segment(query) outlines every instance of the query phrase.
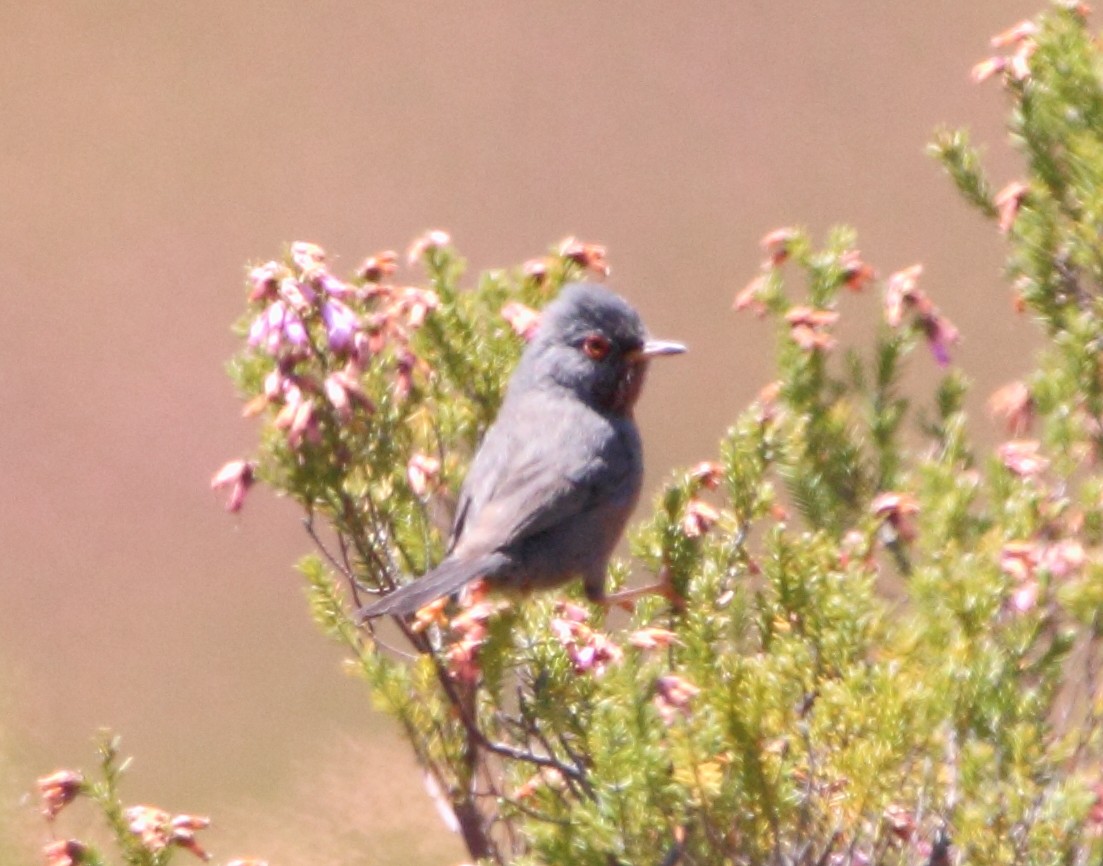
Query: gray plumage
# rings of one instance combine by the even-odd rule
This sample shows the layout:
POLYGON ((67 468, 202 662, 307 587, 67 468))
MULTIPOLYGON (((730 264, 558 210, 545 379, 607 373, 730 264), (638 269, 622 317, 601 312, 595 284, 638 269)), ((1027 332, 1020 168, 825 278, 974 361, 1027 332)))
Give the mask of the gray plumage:
POLYGON ((643 469, 641 440, 632 413, 651 357, 685 351, 679 344, 649 340, 638 314, 626 301, 596 284, 570 283, 542 313, 540 327, 515 369, 497 418, 484 437, 462 489, 446 558, 433 570, 361 610, 360 618, 409 614, 481 577, 498 587, 521 591, 554 587, 580 576, 589 599, 603 600, 606 565, 639 498, 643 469))

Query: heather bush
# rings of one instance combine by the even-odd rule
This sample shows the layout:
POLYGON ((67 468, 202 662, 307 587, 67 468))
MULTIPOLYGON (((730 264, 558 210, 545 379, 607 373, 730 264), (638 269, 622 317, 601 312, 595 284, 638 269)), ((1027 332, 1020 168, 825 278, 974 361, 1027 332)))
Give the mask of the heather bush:
MULTIPOLYGON (((313 615, 325 633, 342 644, 377 705, 396 719, 472 858, 495 863, 654 864, 1090 863, 1103 857, 1103 787, 1099 633, 1103 608, 1103 375, 1103 57, 1080 5, 1061 5, 994 38, 999 53, 973 70, 1010 99, 1010 136, 1024 158, 1024 176, 995 193, 964 131, 940 131, 932 148, 962 193, 1008 240, 1007 278, 1018 309, 1038 323, 1045 342, 1031 368, 991 397, 990 407, 1004 434, 995 446, 972 439, 963 408, 968 383, 951 358, 958 335, 914 264, 886 275, 862 258, 853 231, 836 229, 820 245, 797 227, 766 235, 762 269, 736 297, 734 328, 773 327, 777 373, 701 463, 672 477, 631 530, 630 557, 612 567, 612 584, 663 580, 674 590, 610 617, 574 587, 517 600, 480 592, 430 605, 408 620, 361 625, 356 608, 430 568, 443 555, 453 497, 541 307, 569 280, 606 273, 605 250, 569 238, 543 258, 469 279, 447 235, 433 231, 414 243, 405 267, 394 252, 377 253, 346 279, 329 271, 323 250, 305 242, 250 270, 242 349, 229 370, 261 432, 256 454, 227 464, 214 479, 236 511, 257 480, 299 503, 315 550, 300 563, 313 615), (879 324, 855 346, 836 337, 839 316, 859 305, 879 306, 879 324), (939 371, 931 394, 904 394, 899 382, 908 363, 939 371)), ((114 746, 104 744, 104 782, 66 776, 43 780, 49 818, 82 793, 103 804, 126 863, 158 864, 193 843, 201 818, 127 812, 117 798, 114 746)), ((51 855, 51 863, 110 861, 83 846, 51 855)))

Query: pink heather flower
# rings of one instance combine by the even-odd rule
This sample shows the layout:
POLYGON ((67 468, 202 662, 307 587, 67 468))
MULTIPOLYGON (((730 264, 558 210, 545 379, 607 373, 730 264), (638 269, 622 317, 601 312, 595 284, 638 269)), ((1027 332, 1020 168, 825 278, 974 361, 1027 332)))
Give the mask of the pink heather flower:
POLYGON ((581 621, 559 617, 554 617, 549 624, 550 630, 564 647, 576 674, 589 673, 600 676, 609 664, 619 662, 623 655, 619 647, 604 634, 591 628, 581 621))
MULTIPOLYGON (((437 625, 448 627, 455 639, 445 652, 451 675, 461 681, 469 683, 477 682, 481 674, 479 655, 490 633, 488 623, 497 612, 508 606, 507 601, 485 601, 485 583, 480 581, 466 593, 462 603, 467 605, 448 622, 442 609, 433 616, 437 625)), ((425 613, 418 611, 419 625, 425 613)))
POLYGON ((163 850, 169 845, 171 815, 165 811, 151 806, 134 806, 126 809, 124 815, 129 831, 139 837, 142 846, 154 854, 163 850))
POLYGON ((917 288, 917 281, 923 270, 921 263, 894 273, 888 279, 884 300, 885 308, 885 318, 890 327, 897 328, 902 323, 905 307, 914 306, 926 300, 925 295, 917 288))
POLYGON ((271 304, 255 317, 249 329, 248 340, 249 345, 256 347, 262 346, 270 353, 275 353, 282 341, 282 329, 286 304, 281 300, 271 304))
POLYGON ((558 250, 559 256, 579 265, 585 269, 600 276, 607 277, 611 271, 606 258, 607 252, 605 246, 580 241, 573 237, 568 237, 561 242, 558 250))
POLYGON ((413 376, 417 361, 416 356, 408 349, 400 353, 396 361, 396 374, 392 386, 392 391, 396 399, 401 402, 408 397, 413 386, 413 376))
POLYGON ((871 501, 870 510, 874 516, 883 520, 895 533, 896 537, 905 542, 909 542, 915 538, 916 532, 914 520, 919 511, 919 504, 914 496, 907 493, 888 491, 879 494, 871 501))
POLYGON ((568 654, 571 658, 575 674, 592 673, 596 676, 602 675, 609 664, 618 662, 622 657, 622 651, 608 636, 601 632, 591 631, 585 643, 577 642, 568 648, 568 654))
POLYGON ((279 294, 291 308, 300 313, 312 308, 316 299, 316 293, 310 285, 288 276, 279 283, 279 294))
POLYGON ((373 357, 381 352, 387 344, 387 330, 373 317, 368 320, 366 328, 356 333, 353 340, 354 356, 361 365, 367 365, 373 357))
POLYGON ((334 298, 330 298, 323 302, 321 310, 322 316, 326 329, 329 348, 336 353, 344 351, 352 346, 354 336, 359 328, 359 321, 355 313, 344 303, 334 298))
POLYGON ((309 274, 324 267, 325 259, 325 251, 319 246, 312 243, 299 241, 292 243, 290 250, 292 260, 298 269, 304 274, 309 274))
POLYGON ((451 676, 460 682, 471 684, 477 683, 481 675, 478 655, 483 641, 479 639, 469 639, 465 638, 450 645, 445 652, 445 657, 451 676))
POLYGON ((998 228, 1001 233, 1008 233, 1016 218, 1028 191, 1027 185, 1020 181, 1012 181, 996 194, 994 201, 998 214, 998 228))
POLYGON ((52 821, 63 808, 71 802, 82 792, 84 780, 82 775, 78 772, 67 770, 60 770, 52 774, 38 779, 37 783, 42 803, 42 811, 46 818, 52 821))
POLYGON ((1002 72, 1006 69, 1007 62, 1004 57, 995 56, 986 59, 976 64, 971 71, 970 76, 974 83, 981 83, 1002 72))
POLYGON ((43 853, 47 866, 74 866, 86 862, 88 851, 87 847, 79 840, 60 840, 51 842, 44 846, 43 853))
POLYGON ((241 858, 230 861, 226 866, 269 866, 268 861, 252 858, 241 858))
POLYGON ((838 342, 825 330, 838 321, 839 313, 832 311, 815 309, 805 306, 791 308, 785 317, 790 326, 790 337, 805 351, 830 351, 838 342))
POLYGON ((304 324, 297 314, 290 310, 286 310, 284 314, 282 329, 282 333, 287 342, 294 346, 301 347, 307 343, 307 336, 304 324))
POLYGON ((430 602, 417 610, 414 616, 414 622, 411 627, 415 633, 420 633, 432 626, 443 627, 448 626, 448 619, 445 610, 450 600, 447 596, 430 602))
POLYGON ((344 298, 356 293, 354 287, 335 276, 327 272, 323 271, 315 275, 314 279, 315 283, 326 295, 336 298, 344 298))
POLYGON ((1086 560, 1086 554, 1081 543, 1073 539, 1063 539, 1046 546, 1043 550, 1039 565, 1053 577, 1057 579, 1063 579, 1077 572, 1083 565, 1086 560))
POLYGON ((1018 541, 1006 543, 1001 550, 999 556, 999 565, 1001 570, 1019 583, 1032 579, 1041 557, 1040 546, 1033 542, 1018 541))
POLYGON ((273 426, 277 429, 287 430, 288 444, 295 449, 305 440, 315 443, 321 441, 314 410, 315 405, 313 399, 304 399, 302 392, 297 386, 287 390, 285 404, 273 421, 273 426))
POLYGON ((709 531, 719 518, 720 514, 716 509, 707 503, 697 498, 691 498, 686 504, 681 524, 682 533, 688 538, 696 538, 700 537, 709 531))
POLYGON ((258 414, 269 404, 282 402, 285 394, 299 388, 295 383, 296 377, 292 371, 296 360, 293 355, 280 358, 276 367, 270 371, 263 381, 263 391, 247 403, 243 409, 243 417, 252 417, 258 414))
POLYGON ((255 480, 255 473, 256 463, 244 460, 234 460, 225 464, 213 477, 211 483, 211 489, 230 488, 230 494, 226 504, 226 510, 232 513, 239 511, 243 505, 245 496, 255 480))
POLYGON ((774 420, 780 412, 779 401, 782 390, 782 383, 778 380, 761 387, 755 402, 759 409, 759 421, 764 424, 774 420))
POLYGON ((442 230, 430 230, 415 240, 408 249, 407 256, 408 264, 412 265, 421 260, 428 252, 440 249, 448 245, 451 240, 450 235, 442 230))
POLYGON ((839 563, 842 568, 847 568, 851 562, 860 557, 868 564, 870 552, 865 535, 861 532, 853 529, 846 532, 841 540, 839 548, 839 563))
POLYGON ((352 407, 349 392, 341 378, 339 373, 329 375, 324 381, 323 386, 324 393, 340 419, 345 422, 351 417, 352 407))
POLYGON ((1012 79, 1020 82, 1024 81, 1030 77, 1030 61, 1036 49, 1034 41, 1023 41, 1009 61, 1008 71, 1012 79))
POLYGON ((761 297, 768 281, 768 275, 760 274, 749 282, 745 287, 736 294, 732 306, 734 310, 739 311, 750 308, 759 318, 766 313, 767 308, 761 297))
POLYGON ((678 642, 675 633, 666 629, 655 627, 650 627, 638 630, 629 635, 628 641, 631 646, 641 649, 650 650, 665 648, 678 642))
POLYGON ((412 287, 403 288, 396 305, 406 318, 406 324, 412 329, 418 328, 423 324, 428 313, 438 308, 440 303, 437 294, 431 290, 412 287))
POLYGON ((656 708, 665 724, 669 725, 680 715, 687 715, 690 702, 700 692, 699 688, 684 678, 673 674, 660 677, 656 682, 656 692, 654 700, 656 708))
POLYGON ((1015 585, 1009 600, 1010 608, 1020 615, 1036 608, 1041 592, 1041 582, 1038 578, 1038 571, 1045 571, 1051 578, 1060 580, 1073 574, 1081 568, 1086 560, 1086 555, 1081 543, 1072 539, 1063 539, 1048 545, 1038 542, 1020 541, 1006 543, 999 553, 999 568, 1014 581, 1015 585))
POLYGON ((811 327, 817 328, 830 326, 836 323, 840 317, 836 311, 814 309, 806 306, 798 306, 790 309, 786 315, 786 321, 792 324, 805 324, 811 327))
POLYGON ((918 278, 922 272, 922 266, 918 264, 893 274, 889 277, 884 296, 885 319, 889 327, 896 328, 902 324, 905 311, 910 310, 914 313, 914 323, 924 334, 936 362, 942 367, 950 363, 949 347, 959 341, 960 335, 956 327, 935 306, 917 284, 918 278))
POLYGON ((393 275, 397 270, 397 253, 393 250, 387 250, 378 253, 366 259, 361 265, 357 272, 357 276, 366 282, 377 283, 393 275))
POLYGON ((305 439, 315 443, 319 442, 320 436, 314 410, 314 399, 302 400, 298 404, 288 427, 288 439, 292 447, 296 447, 305 439))
POLYGON ((1022 382, 1014 381, 1002 387, 992 394, 988 402, 989 413, 994 417, 1003 419, 1010 434, 1018 437, 1026 433, 1032 424, 1034 411, 1033 399, 1027 386, 1022 382))
POLYGON ((990 42, 993 48, 1007 47, 1033 37, 1037 34, 1037 27, 1033 21, 1027 19, 1021 21, 991 38, 990 42))
POLYGON ((358 407, 369 413, 375 412, 375 406, 363 391, 360 385, 357 373, 347 368, 332 373, 324 380, 323 389, 327 398, 342 421, 346 421, 351 417, 353 408, 358 407))
POLYGON ((872 266, 862 260, 860 252, 856 250, 848 250, 840 256, 839 263, 842 270, 845 285, 851 292, 861 292, 876 276, 876 272, 872 266))
POLYGON ((1039 453, 1041 445, 1037 440, 1012 440, 999 446, 996 453, 1005 467, 1014 474, 1022 478, 1030 478, 1038 476, 1048 468, 1049 461, 1039 453))
POLYGON ((185 815, 177 815, 172 818, 171 825, 172 831, 170 839, 170 844, 190 851, 199 858, 205 861, 210 860, 210 855, 198 843, 195 838, 195 831, 209 827, 210 820, 204 817, 185 815))
POLYGON ((1022 614, 1027 613, 1036 607, 1040 592, 1040 584, 1036 579, 1032 579, 1018 586, 1012 593, 1010 601, 1012 609, 1016 612, 1022 614))
POLYGON ((527 261, 523 264, 522 269, 523 274, 528 278, 533 280, 537 283, 542 283, 546 277, 549 269, 549 261, 545 258, 535 258, 527 261))
POLYGON ((565 646, 573 640, 575 626, 571 621, 557 617, 551 620, 549 624, 549 628, 552 634, 565 646))
POLYGON ((494 615, 508 606, 508 602, 502 600, 492 601, 482 598, 481 593, 477 592, 472 594, 464 602, 468 605, 454 616, 449 623, 450 628, 455 632, 469 639, 476 639, 483 641, 488 635, 488 623, 494 615))
POLYGON ((711 461, 702 461, 691 469, 689 475, 690 479, 700 486, 710 490, 717 490, 723 478, 723 467, 718 463, 711 461))
POLYGON ((540 313, 525 305, 515 301, 505 304, 499 312, 516 334, 528 343, 534 337, 538 328, 540 317, 540 313))
POLYGON ((957 343, 960 338, 960 334, 956 326, 936 309, 932 307, 930 312, 920 315, 917 321, 927 340, 929 349, 939 366, 946 367, 950 362, 949 347, 957 343))
POLYGON ((767 266, 777 266, 783 263, 789 256, 791 243, 798 236, 798 232, 790 227, 783 227, 771 231, 761 238, 760 246, 768 255, 767 266))
POLYGON ((406 477, 412 492, 419 498, 425 497, 430 487, 436 483, 440 470, 440 461, 435 458, 419 453, 411 456, 407 464, 406 477))
POLYGON ((283 392, 283 405, 273 422, 275 428, 286 430, 290 425, 299 406, 303 399, 303 394, 301 388, 293 382, 287 384, 283 392))
POLYGON ((259 394, 254 397, 245 403, 242 409, 242 418, 248 418, 254 417, 262 412, 269 401, 264 394, 259 394))
POLYGON ((915 815, 903 806, 896 804, 890 804, 885 809, 882 816, 886 826, 891 833, 903 842, 911 841, 916 831, 915 815))
POLYGON ((305 345, 307 341, 306 331, 301 319, 283 300, 277 300, 272 303, 255 318, 250 328, 248 339, 249 345, 263 349, 271 355, 276 355, 285 342, 295 346, 305 345))
POLYGON ((273 260, 250 270, 248 277, 251 288, 248 297, 249 301, 274 300, 276 296, 280 279, 284 271, 283 266, 273 260))
POLYGON ((164 810, 148 806, 134 806, 125 810, 124 815, 129 830, 138 837, 143 847, 152 853, 157 854, 171 845, 184 848, 191 851, 203 860, 211 859, 195 840, 194 833, 209 826, 210 820, 203 817, 187 815, 172 816, 164 810))

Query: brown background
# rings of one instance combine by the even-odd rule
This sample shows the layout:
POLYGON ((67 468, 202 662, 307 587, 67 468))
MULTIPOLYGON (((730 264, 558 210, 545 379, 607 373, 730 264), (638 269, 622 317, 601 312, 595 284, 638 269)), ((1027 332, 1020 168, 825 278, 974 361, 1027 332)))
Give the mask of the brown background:
MULTIPOLYGON (((239 518, 227 517, 206 484, 223 460, 247 452, 253 437, 221 368, 236 346, 228 327, 243 308, 243 263, 277 255, 283 242, 301 238, 325 245, 341 271, 378 248, 401 247, 427 227, 447 227, 474 268, 515 264, 571 233, 610 246, 614 286, 636 301, 657 334, 686 340, 693 353, 654 372, 641 412, 652 484, 672 467, 709 456, 720 432, 768 377, 766 326, 728 312, 731 298, 758 266, 757 238, 774 226, 800 221, 819 233, 838 221, 858 226, 861 249, 884 273, 922 260, 925 285, 966 335, 956 357, 976 383, 974 402, 1021 369, 1030 329, 1012 319, 1000 272, 1003 243, 990 226, 962 204, 922 149, 936 123, 967 124, 988 143, 995 183, 1014 177, 998 84, 971 85, 967 70, 988 53, 987 37, 1041 6, 1034 2, 632 2, 422 3, 8 2, 0 5, 0 481, 0 850, 31 863, 43 832, 19 798, 37 775, 62 764, 92 765, 90 737, 99 725, 112 725, 138 759, 127 790, 132 799, 216 815, 209 841, 220 858, 249 853, 283 864, 458 862, 461 848, 443 832, 388 723, 372 714, 361 686, 341 676, 338 652, 313 632, 290 564, 309 547, 292 509, 261 492, 239 518)), ((83 818, 74 814, 64 832, 84 832, 83 818)), ((920 379, 933 366, 917 355, 920 379)))

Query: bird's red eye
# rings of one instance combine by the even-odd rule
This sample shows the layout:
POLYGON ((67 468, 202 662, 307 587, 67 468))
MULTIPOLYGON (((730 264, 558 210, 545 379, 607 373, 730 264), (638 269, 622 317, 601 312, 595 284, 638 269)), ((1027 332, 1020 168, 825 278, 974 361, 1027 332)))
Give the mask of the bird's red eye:
POLYGON ((601 361, 608 355, 611 347, 609 340, 605 337, 599 334, 591 334, 586 337, 582 344, 582 350, 588 357, 596 361, 601 361))

